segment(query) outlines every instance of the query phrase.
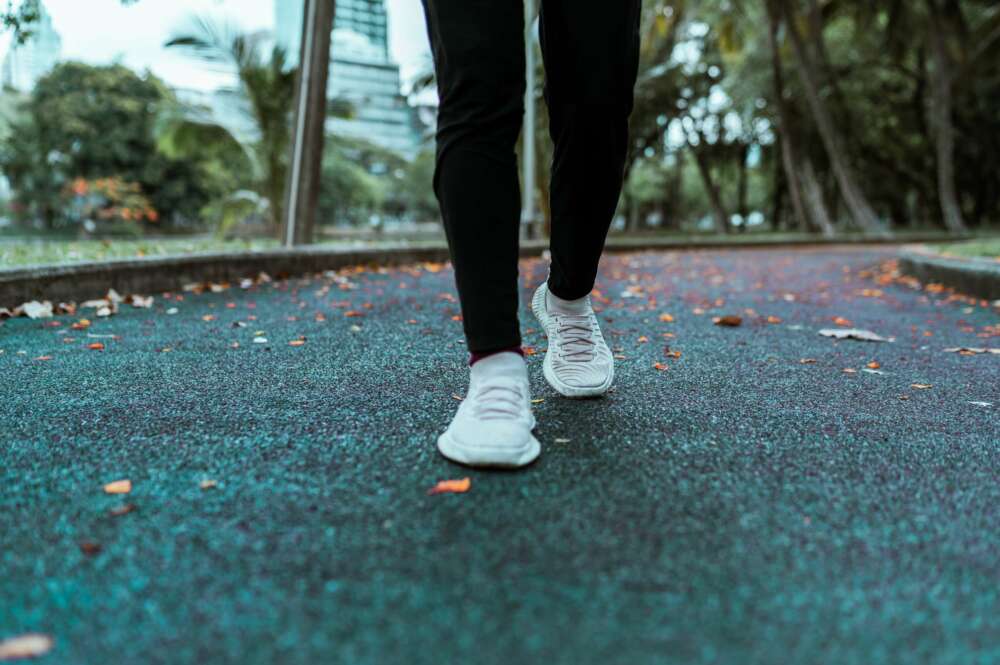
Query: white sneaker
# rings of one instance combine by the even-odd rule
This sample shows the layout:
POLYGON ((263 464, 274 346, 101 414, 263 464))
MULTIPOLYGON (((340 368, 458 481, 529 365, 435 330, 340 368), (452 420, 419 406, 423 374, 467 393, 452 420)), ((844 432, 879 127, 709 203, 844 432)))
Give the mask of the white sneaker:
POLYGON ((603 337, 588 296, 576 301, 563 301, 548 293, 547 282, 539 286, 532 299, 532 310, 548 336, 548 346, 543 365, 543 373, 549 384, 558 392, 567 397, 591 397, 605 394, 610 389, 614 376, 614 362, 612 354, 603 337))
POLYGON ((532 463, 540 454, 540 444, 531 433, 536 423, 531 410, 528 375, 525 361, 518 353, 504 352, 481 359, 471 367, 469 389, 448 429, 439 437, 437 444, 440 453, 452 461, 471 466, 488 467, 520 467, 532 463))

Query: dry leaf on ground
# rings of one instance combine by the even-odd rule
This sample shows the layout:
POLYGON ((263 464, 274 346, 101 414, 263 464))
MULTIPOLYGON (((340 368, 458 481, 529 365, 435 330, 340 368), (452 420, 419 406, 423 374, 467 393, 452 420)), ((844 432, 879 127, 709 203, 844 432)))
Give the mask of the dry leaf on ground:
POLYGON ((23 303, 21 308, 25 316, 31 319, 48 318, 53 317, 53 307, 51 302, 47 301, 42 302, 34 301, 23 303))
POLYGON ((852 328, 850 329, 823 329, 819 331, 820 335, 837 339, 851 339, 859 341, 878 342, 894 342, 895 338, 887 338, 870 331, 861 329, 852 328))
POLYGON ((35 633, 17 636, 0 641, 0 661, 7 660, 34 658, 44 655, 52 649, 54 642, 51 636, 35 633))
POLYGON ((132 482, 128 479, 122 479, 107 484, 103 487, 106 494, 127 494, 131 492, 132 488, 132 482))
POLYGON ((741 326, 743 321, 741 317, 732 315, 726 315, 728 316, 714 317, 712 320, 715 325, 727 327, 736 327, 741 326))
POLYGON ((456 480, 444 480, 440 481, 433 487, 428 490, 428 495, 434 495, 444 493, 464 493, 470 490, 472 480, 468 477, 456 480))

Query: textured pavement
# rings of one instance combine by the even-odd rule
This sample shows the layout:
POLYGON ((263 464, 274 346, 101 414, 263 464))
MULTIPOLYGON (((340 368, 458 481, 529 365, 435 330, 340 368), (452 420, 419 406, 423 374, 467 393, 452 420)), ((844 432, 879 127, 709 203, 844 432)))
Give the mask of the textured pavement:
MULTIPOLYGON (((450 270, 440 266, 341 272, 335 277, 283 281, 155 301, 152 310, 127 308, 82 330, 68 329, 82 314, 48 321, 15 319, 0 326, 0 639, 32 631, 50 634, 56 645, 41 663, 729 663, 1000 664, 1000 355, 948 353, 950 347, 1000 347, 1000 316, 995 308, 896 280, 885 265, 891 248, 628 254, 606 258, 595 296, 609 343, 620 356, 614 393, 601 400, 569 401, 556 396, 540 376, 544 339, 524 307, 526 336, 543 457, 530 469, 515 473, 469 472, 438 457, 433 444, 465 389, 465 356, 450 270), (880 344, 822 338, 817 330, 849 325, 897 339, 880 344), (427 495, 437 480, 472 477, 469 493, 427 495), (127 477, 134 487, 125 497, 104 494, 104 484, 127 477), (743 317, 739 328, 712 325, 723 314, 743 317)), ((523 262, 523 303, 546 272, 543 261, 523 262)))

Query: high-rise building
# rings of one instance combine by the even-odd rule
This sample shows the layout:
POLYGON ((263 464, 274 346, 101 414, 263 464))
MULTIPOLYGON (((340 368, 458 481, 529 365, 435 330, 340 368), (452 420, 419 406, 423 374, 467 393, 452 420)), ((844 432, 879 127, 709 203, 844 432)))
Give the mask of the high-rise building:
MULTIPOLYGON (((422 148, 427 130, 416 109, 410 106, 401 93, 399 66, 390 58, 388 46, 387 18, 384 0, 337 0, 332 39, 328 94, 329 99, 350 103, 353 112, 350 118, 327 118, 327 131, 337 136, 366 140, 411 159, 422 148)), ((275 40, 288 51, 291 62, 297 63, 300 49, 304 3, 300 0, 275 0, 275 40)))
POLYGON ((39 0, 39 20, 30 27, 31 34, 23 44, 12 43, 0 68, 0 86, 23 91, 30 91, 38 80, 52 69, 60 59, 62 50, 62 40, 53 25, 52 20, 43 3, 39 0))

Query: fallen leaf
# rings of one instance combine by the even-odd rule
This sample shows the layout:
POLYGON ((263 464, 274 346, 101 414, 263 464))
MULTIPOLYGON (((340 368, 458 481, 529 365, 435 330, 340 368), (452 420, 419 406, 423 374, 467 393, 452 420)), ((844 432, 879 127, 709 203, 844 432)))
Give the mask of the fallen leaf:
POLYGON ((870 331, 861 329, 855 329, 823 329, 819 331, 820 335, 837 339, 851 339, 860 341, 877 342, 893 342, 896 338, 887 338, 870 331))
POLYGON ((851 321, 843 317, 837 317, 833 318, 833 321, 836 325, 844 327, 849 327, 853 325, 851 321))
POLYGON ((34 633, 17 636, 0 641, 0 660, 9 660, 35 658, 48 653, 54 645, 53 639, 49 635, 34 633))
POLYGON ((779 317, 771 315, 769 315, 766 319, 767 323, 772 324, 778 324, 782 323, 783 320, 779 317))
POLYGON ((868 369, 874 369, 872 370, 880 369, 881 367, 880 363, 877 361, 872 361, 867 364, 868 369))
POLYGON ((993 354, 1000 355, 1000 348, 988 348, 966 347, 957 347, 955 348, 950 348, 944 349, 944 352, 951 353, 957 353, 961 355, 970 355, 993 354))
POLYGON ((128 479, 121 479, 123 480, 114 481, 105 485, 104 488, 105 493, 110 494, 127 494, 131 492, 132 488, 132 482, 128 479))
POLYGON ((428 495, 434 495, 444 493, 464 493, 470 490, 472 480, 468 477, 458 480, 444 480, 440 481, 433 487, 428 490, 428 495))
POLYGON ((203 479, 199 484, 200 489, 205 490, 216 488, 218 486, 218 482, 213 479, 203 479))
POLYGON ((51 361, 54 357, 50 355, 41 355, 43 356, 36 357, 35 360, 38 361, 51 361))
POLYGON ((668 322, 666 323, 674 322, 674 318, 671 314, 667 313, 665 313, 660 315, 659 320, 662 322, 668 322))
POLYGON ((201 317, 202 320, 206 322, 210 322, 216 320, 216 316, 211 314, 206 314, 201 317))
POLYGON ((297 339, 289 341, 289 346, 297 347, 302 346, 307 342, 303 339, 297 339))
POLYGON ((110 515, 115 517, 124 515, 133 512, 136 508, 135 504, 131 503, 126 503, 119 506, 113 507, 109 512, 110 515))
POLYGON ((51 302, 47 301, 41 302, 35 301, 31 301, 23 304, 21 308, 25 316, 31 319, 48 318, 53 317, 53 307, 51 302))
POLYGON ((718 326, 729 327, 736 327, 741 326, 743 321, 741 317, 733 315, 729 315, 725 316, 712 318, 714 324, 718 326))
POLYGON ((644 336, 640 336, 637 341, 639 343, 648 343, 649 341, 648 337, 644 336))
POLYGON ((924 390, 933 388, 933 384, 914 383, 913 385, 912 383, 910 388, 924 390))
POLYGON ((94 342, 87 345, 87 348, 91 350, 105 350, 105 345, 101 342, 94 342))
POLYGON ((656 370, 660 371, 664 371, 669 367, 665 364, 660 362, 656 362, 653 366, 656 370))
POLYGON ((804 358, 799 360, 800 364, 816 364, 818 360, 811 358, 804 358))
POLYGON ((101 544, 96 542, 90 541, 83 541, 79 543, 79 547, 82 553, 86 555, 91 556, 96 554, 100 552, 102 548, 101 544))
POLYGON ((856 374, 857 372, 858 371, 852 368, 846 368, 842 370, 843 373, 852 374, 856 374))

